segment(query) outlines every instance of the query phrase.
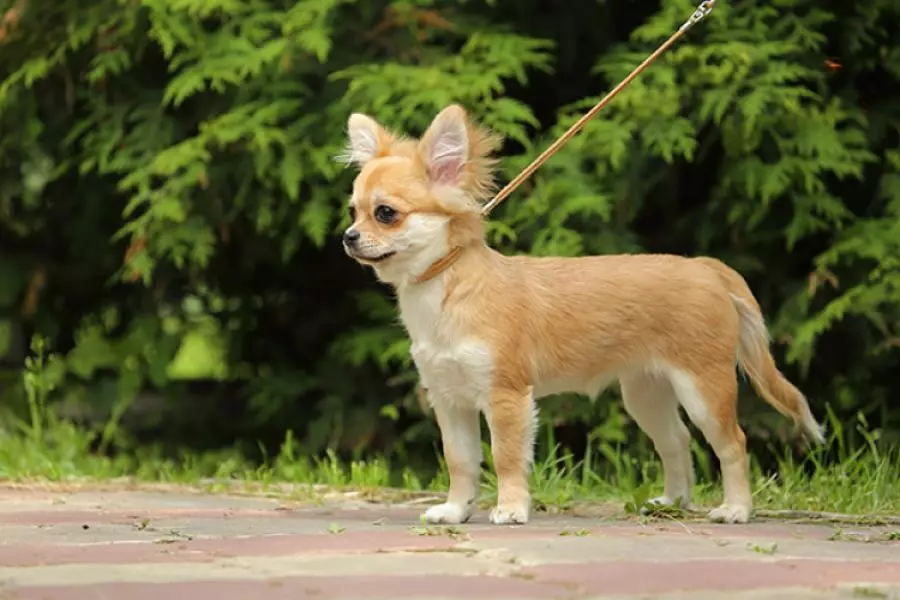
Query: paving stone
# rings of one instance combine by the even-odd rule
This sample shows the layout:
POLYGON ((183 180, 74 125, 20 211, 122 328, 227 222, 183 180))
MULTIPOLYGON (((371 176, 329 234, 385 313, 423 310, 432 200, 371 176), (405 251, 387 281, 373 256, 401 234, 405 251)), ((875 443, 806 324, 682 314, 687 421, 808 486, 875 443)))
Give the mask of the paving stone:
POLYGON ((602 518, 538 514, 528 526, 493 527, 482 511, 465 527, 423 527, 418 520, 422 508, 411 504, 377 505, 358 501, 330 501, 322 505, 287 504, 276 499, 202 494, 193 491, 124 489, 29 489, 19 486, 0 490, 0 600, 73 600, 105 598, 142 600, 279 598, 452 600, 463 598, 686 600, 772 598, 798 600, 861 598, 900 598, 900 542, 890 540, 890 528, 843 528, 839 536, 835 527, 757 520, 745 526, 715 525, 697 521, 643 523, 602 518))

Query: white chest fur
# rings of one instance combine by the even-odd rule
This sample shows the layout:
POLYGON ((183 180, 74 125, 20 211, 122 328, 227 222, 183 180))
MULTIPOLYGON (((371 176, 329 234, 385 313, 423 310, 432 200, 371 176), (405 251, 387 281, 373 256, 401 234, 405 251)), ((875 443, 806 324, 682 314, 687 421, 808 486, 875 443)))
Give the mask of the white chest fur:
POLYGON ((437 278, 427 282, 405 286, 399 290, 398 297, 402 320, 411 338, 411 352, 423 387, 427 389, 429 401, 433 404, 448 403, 474 407, 484 411, 488 405, 493 367, 493 358, 489 346, 455 326, 452 320, 442 308, 445 292, 441 279, 437 278))

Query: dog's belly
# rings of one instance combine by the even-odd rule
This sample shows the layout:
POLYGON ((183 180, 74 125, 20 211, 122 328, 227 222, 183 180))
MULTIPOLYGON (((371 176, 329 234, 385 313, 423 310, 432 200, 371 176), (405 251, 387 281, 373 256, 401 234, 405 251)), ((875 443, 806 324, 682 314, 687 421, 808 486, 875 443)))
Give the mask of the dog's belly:
POLYGON ((613 374, 609 375, 605 374, 601 374, 589 379, 581 377, 560 378, 556 379, 535 382, 534 387, 534 397, 538 398, 561 393, 573 393, 582 394, 592 398, 596 397, 599 393, 611 384, 617 377, 613 374))
POLYGON ((433 405, 438 403, 469 406, 483 410, 488 407, 493 367, 493 359, 489 348, 477 342, 462 342, 446 346, 419 342, 412 345, 411 354, 419 374, 422 386, 427 390, 429 402, 433 405))

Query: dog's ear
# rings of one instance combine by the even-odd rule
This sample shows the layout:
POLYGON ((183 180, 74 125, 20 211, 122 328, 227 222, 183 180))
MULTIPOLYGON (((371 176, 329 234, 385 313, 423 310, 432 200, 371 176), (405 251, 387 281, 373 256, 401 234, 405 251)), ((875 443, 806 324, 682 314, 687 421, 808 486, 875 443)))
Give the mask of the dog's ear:
POLYGON ((348 120, 348 144, 344 153, 339 157, 343 162, 355 165, 360 168, 374 158, 387 155, 390 147, 394 140, 394 136, 369 116, 359 113, 352 113, 348 120))
POLYGON ((419 154, 433 182, 450 185, 461 185, 469 152, 469 140, 467 119, 465 111, 460 105, 450 105, 437 115, 419 142, 419 154))

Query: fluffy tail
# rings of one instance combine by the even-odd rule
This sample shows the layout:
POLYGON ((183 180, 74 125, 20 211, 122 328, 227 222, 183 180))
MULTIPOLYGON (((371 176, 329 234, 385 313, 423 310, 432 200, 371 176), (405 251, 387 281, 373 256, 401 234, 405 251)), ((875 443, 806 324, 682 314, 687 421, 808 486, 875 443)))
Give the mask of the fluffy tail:
POLYGON ((739 343, 737 357, 738 364, 749 378, 753 386, 763 399, 782 414, 791 418, 800 429, 811 439, 818 443, 825 443, 824 429, 815 419, 803 394, 779 371, 769 350, 769 336, 760 307, 743 277, 725 264, 712 258, 702 257, 695 259, 702 262, 717 272, 728 290, 739 315, 740 323, 739 343))

